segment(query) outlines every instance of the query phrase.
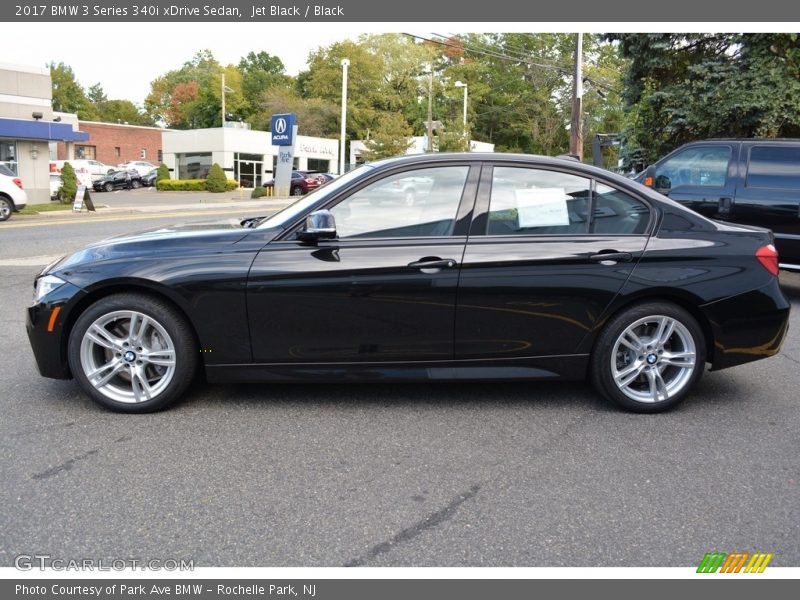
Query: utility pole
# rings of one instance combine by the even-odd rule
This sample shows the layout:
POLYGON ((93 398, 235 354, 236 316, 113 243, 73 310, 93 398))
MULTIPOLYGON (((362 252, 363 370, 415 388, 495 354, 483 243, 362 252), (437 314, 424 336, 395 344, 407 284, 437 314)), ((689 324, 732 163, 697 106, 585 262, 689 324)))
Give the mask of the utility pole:
POLYGON ((432 111, 433 85, 433 70, 432 65, 430 65, 429 72, 428 101, 427 126, 427 136, 428 138, 427 149, 428 154, 433 152, 433 145, 432 136, 433 132, 432 111))
POLYGON ((223 71, 221 78, 221 108, 222 118, 221 125, 224 129, 226 118, 226 103, 225 98, 226 92, 225 79, 225 75, 223 71))
POLYGON ((339 175, 345 174, 346 157, 345 153, 346 147, 346 125, 347 103, 348 69, 350 63, 349 59, 345 58, 341 60, 342 74, 342 96, 341 109, 340 132, 340 148, 339 175))
POLYGON ((570 132, 570 154, 577 156, 581 161, 583 158, 582 127, 582 102, 583 90, 582 67, 582 33, 576 33, 575 58, 575 64, 573 88, 573 99, 570 132))

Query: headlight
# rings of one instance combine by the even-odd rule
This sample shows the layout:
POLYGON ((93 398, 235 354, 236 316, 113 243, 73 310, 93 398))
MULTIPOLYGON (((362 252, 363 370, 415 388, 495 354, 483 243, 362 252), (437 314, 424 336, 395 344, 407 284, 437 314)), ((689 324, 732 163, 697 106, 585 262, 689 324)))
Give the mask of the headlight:
POLYGON ((35 304, 40 302, 42 298, 66 283, 65 281, 53 275, 46 275, 37 279, 35 283, 33 300, 35 304))

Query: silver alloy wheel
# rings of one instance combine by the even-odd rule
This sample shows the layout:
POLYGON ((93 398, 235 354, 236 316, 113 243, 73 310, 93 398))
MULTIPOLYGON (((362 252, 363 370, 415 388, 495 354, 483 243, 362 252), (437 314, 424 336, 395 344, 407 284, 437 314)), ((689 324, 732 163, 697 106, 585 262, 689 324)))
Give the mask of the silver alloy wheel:
POLYGON ((648 403, 663 402, 681 391, 691 380, 697 364, 697 354, 694 340, 688 329, 678 320, 661 314, 642 318, 629 325, 616 340, 611 355, 611 369, 613 381, 624 395, 637 402, 648 403))
POLYGON ((81 367, 89 383, 101 394, 114 401, 126 403, 139 403, 155 398, 165 390, 174 376, 176 368, 176 353, 173 341, 163 326, 150 316, 136 311, 114 311, 101 316, 88 327, 81 341, 80 352, 81 367))
POLYGON ((4 221, 10 218, 12 212, 12 208, 10 202, 4 198, 0 198, 0 221, 4 221))

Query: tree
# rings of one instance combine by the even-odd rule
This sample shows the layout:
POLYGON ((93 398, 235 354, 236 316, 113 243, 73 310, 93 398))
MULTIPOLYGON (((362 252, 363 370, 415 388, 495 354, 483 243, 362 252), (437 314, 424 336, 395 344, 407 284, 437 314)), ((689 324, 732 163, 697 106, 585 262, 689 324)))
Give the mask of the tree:
POLYGON ((50 71, 52 86, 52 107, 54 111, 76 113, 81 120, 93 120, 96 116, 93 105, 87 97, 82 86, 77 81, 72 68, 65 64, 52 62, 47 65, 50 71))
POLYGON ((180 129, 218 127, 222 124, 221 106, 222 102, 222 74, 225 73, 225 86, 233 91, 226 95, 226 112, 232 113, 232 118, 244 118, 246 103, 241 90, 242 81, 240 71, 234 66, 230 65, 223 68, 208 49, 197 53, 179 69, 170 71, 151 82, 151 91, 145 100, 145 111, 149 118, 166 126, 180 129))
POLYGON ((61 170, 61 186, 59 190, 59 198, 62 204, 67 204, 73 202, 78 190, 78 183, 76 174, 72 166, 69 162, 65 162, 61 170))
POLYGON ((762 33, 758 34, 608 34, 608 38, 618 42, 623 56, 631 61, 625 77, 623 98, 629 115, 624 131, 625 158, 639 168, 654 161, 679 145, 693 140, 714 137, 795 137, 800 135, 800 41, 795 33, 762 33))
POLYGON ((227 182, 227 178, 222 168, 218 163, 214 163, 210 168, 206 182, 206 190, 210 192, 220 193, 226 191, 227 182))
POLYGON ((263 92, 250 119, 251 124, 255 129, 269 130, 271 115, 279 113, 295 113, 301 130, 304 135, 325 137, 337 134, 340 120, 340 108, 332 102, 319 98, 303 98, 290 89, 276 87, 263 92))
POLYGON ((381 115, 377 129, 366 144, 365 150, 362 154, 363 158, 369 161, 396 156, 405 155, 411 144, 412 129, 401 114, 388 112, 381 115))
POLYGON ((146 115, 132 102, 128 100, 105 100, 95 103, 95 109, 97 116, 97 120, 109 123, 124 123, 134 125, 152 126, 154 124, 150 118, 146 115))
POLYGON ((285 66, 279 58, 262 51, 258 53, 251 52, 240 60, 238 67, 241 77, 241 89, 248 117, 257 111, 266 92, 275 88, 288 89, 292 79, 285 74, 285 66))

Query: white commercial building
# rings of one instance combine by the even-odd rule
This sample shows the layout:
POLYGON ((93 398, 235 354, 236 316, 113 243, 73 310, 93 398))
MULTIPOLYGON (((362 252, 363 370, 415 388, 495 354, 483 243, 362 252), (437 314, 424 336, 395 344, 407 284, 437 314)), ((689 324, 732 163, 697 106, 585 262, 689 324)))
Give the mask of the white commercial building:
POLYGON ((52 84, 49 69, 5 64, 0 64, 0 163, 20 178, 27 193, 29 204, 45 203, 50 200, 49 170, 50 144, 61 141, 71 148, 73 143, 86 141, 90 136, 77 130, 77 123, 62 123, 62 116, 52 111, 52 84))
MULTIPOLYGON (((353 166, 364 162, 362 154, 366 147, 366 142, 362 140, 355 140, 350 143, 349 164, 353 166)), ((409 139, 409 147, 406 153, 408 155, 427 153, 427 136, 416 136, 409 139)), ((470 152, 494 152, 494 144, 474 140, 470 140, 470 152)), ((434 152, 438 150, 434 143, 434 152)))
MULTIPOLYGON (((205 178, 209 169, 215 162, 222 167, 229 179, 235 179, 244 187, 250 188, 259 186, 272 177, 279 147, 271 145, 271 136, 269 132, 249 130, 229 123, 227 127, 178 131, 164 131, 162 135, 163 161, 169 168, 173 179, 205 178)), ((323 172, 338 172, 338 140, 299 135, 296 142, 294 167, 301 170, 311 170, 323 172)))

